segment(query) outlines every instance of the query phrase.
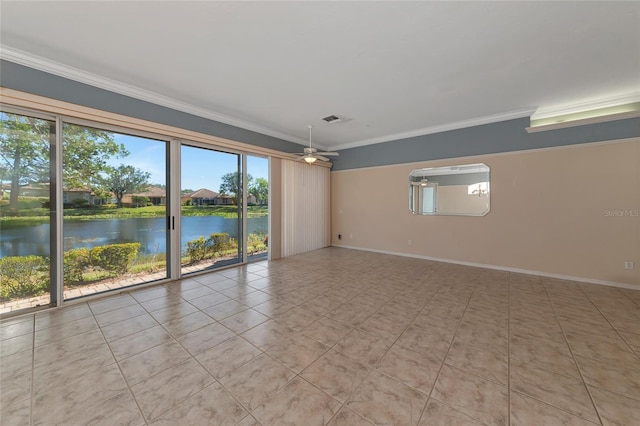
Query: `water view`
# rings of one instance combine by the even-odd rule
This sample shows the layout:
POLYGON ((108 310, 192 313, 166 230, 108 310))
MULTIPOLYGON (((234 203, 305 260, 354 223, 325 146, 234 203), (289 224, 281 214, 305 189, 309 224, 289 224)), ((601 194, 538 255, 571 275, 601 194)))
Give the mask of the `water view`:
MULTIPOLYGON (((153 254, 166 253, 166 218, 162 217, 138 218, 114 219, 70 222, 64 223, 64 251, 83 247, 90 248, 103 245, 136 242, 141 243, 140 254, 153 254)), ((0 257, 37 255, 38 256, 49 256, 50 251, 49 242, 49 224, 38 225, 2 230, 2 239, 0 243, 0 257)), ((219 216, 197 216, 193 217, 183 217, 181 222, 182 230, 181 246, 183 253, 186 249, 187 242, 214 233, 227 233, 231 238, 238 239, 238 220, 219 216)), ((267 234, 268 226, 268 216, 253 218, 248 218, 248 233, 267 234)))

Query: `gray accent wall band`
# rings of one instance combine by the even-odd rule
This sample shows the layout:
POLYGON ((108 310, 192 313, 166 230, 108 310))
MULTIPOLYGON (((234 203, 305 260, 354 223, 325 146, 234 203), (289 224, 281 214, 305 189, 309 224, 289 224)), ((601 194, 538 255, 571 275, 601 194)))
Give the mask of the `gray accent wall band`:
POLYGON ((527 133, 526 128, 531 124, 528 117, 511 120, 398 140, 348 149, 340 150, 340 156, 333 160, 333 171, 425 161, 528 150, 575 145, 594 142, 640 137, 640 118, 635 118, 533 133, 527 133))
MULTIPOLYGON (((527 134, 525 128, 531 125, 527 117, 500 122, 402 139, 354 148, 340 150, 340 156, 332 158, 333 171, 443 159, 556 147, 603 141, 640 137, 640 118, 634 118, 527 134)), ((67 102, 198 132, 284 152, 301 152, 300 145, 291 142, 129 97, 7 61, 1 60, 0 65, 0 86, 67 102)))

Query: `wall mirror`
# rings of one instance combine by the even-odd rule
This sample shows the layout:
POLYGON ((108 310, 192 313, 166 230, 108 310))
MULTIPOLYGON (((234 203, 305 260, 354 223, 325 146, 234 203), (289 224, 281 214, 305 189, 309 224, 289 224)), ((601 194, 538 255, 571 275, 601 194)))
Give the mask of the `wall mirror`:
POLYGON ((490 168, 483 163, 431 168, 413 169, 409 176, 409 209, 413 214, 424 215, 448 215, 485 216, 490 210, 490 168))

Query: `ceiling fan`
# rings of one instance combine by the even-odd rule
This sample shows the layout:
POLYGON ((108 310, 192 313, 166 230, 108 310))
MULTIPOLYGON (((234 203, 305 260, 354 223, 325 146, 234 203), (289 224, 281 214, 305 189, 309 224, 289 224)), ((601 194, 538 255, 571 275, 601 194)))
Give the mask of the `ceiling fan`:
POLYGON ((303 160, 308 163, 311 164, 318 160, 327 161, 331 160, 326 156, 337 156, 340 154, 337 152, 325 152, 319 151, 311 146, 311 131, 313 126, 309 125, 309 148, 305 147, 303 153, 299 153, 301 156, 299 160, 303 160))

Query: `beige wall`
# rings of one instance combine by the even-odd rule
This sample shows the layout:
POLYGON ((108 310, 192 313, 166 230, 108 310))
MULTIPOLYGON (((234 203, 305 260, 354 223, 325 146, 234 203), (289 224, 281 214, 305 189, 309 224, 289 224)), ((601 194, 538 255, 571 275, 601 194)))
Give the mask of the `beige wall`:
POLYGON ((554 149, 472 157, 331 172, 332 244, 365 249, 376 250, 533 271, 541 273, 579 277, 589 280, 628 284, 640 287, 640 191, 640 138, 631 140, 593 144, 554 149), (410 213, 408 207, 408 173, 415 168, 466 164, 482 162, 491 167, 491 212, 483 217, 437 216, 417 216, 410 213), (624 261, 635 261, 635 270, 624 270, 624 261))

